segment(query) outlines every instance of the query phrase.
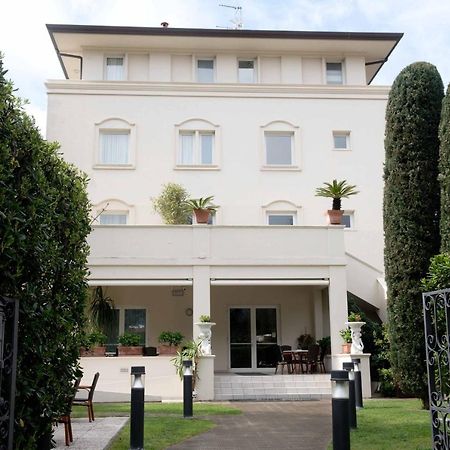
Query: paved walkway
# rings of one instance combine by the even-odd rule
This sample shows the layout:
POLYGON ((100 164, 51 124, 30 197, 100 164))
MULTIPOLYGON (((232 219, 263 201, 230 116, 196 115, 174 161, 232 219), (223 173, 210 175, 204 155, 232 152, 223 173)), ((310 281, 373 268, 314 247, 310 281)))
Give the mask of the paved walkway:
POLYGON ((55 430, 54 438, 56 443, 56 449, 85 450, 101 450, 105 449, 112 439, 120 430, 127 421, 128 417, 111 417, 109 418, 96 418, 95 421, 90 423, 87 418, 82 418, 72 419, 73 443, 68 447, 65 446, 64 425, 60 424, 55 430))
POLYGON ((170 449, 186 450, 190 449, 201 450, 224 450, 269 449, 286 450, 290 449, 325 450, 331 439, 331 403, 328 399, 319 401, 281 402, 240 402, 234 404, 244 413, 239 415, 215 417, 209 415, 208 418, 218 423, 214 429, 170 447, 170 449))

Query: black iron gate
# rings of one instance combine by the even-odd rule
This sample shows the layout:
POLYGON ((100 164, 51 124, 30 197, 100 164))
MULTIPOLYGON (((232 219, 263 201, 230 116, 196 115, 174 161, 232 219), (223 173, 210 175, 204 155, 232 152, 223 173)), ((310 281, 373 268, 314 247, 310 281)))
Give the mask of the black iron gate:
POLYGON ((16 374, 17 348, 18 310, 18 300, 0 296, 0 450, 11 450, 13 447, 13 436, 14 416, 15 396, 16 374))
POLYGON ((428 384, 433 442, 433 450, 450 449, 450 344, 449 340, 450 332, 450 289, 424 293, 423 298, 425 337, 428 378, 428 384))

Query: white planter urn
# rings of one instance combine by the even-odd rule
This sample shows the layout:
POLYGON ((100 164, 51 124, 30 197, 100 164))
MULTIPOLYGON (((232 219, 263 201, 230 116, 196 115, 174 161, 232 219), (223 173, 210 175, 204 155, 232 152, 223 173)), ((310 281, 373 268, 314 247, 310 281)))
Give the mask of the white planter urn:
POLYGON ((211 328, 217 323, 209 322, 196 322, 195 324, 200 330, 198 337, 198 339, 200 342, 200 350, 202 355, 211 355, 211 339, 212 333, 211 328))
POLYGON ((351 348, 351 354, 361 354, 363 353, 364 345, 362 341, 361 334, 361 330, 362 326, 367 322, 346 322, 346 324, 351 330, 352 343, 351 348))

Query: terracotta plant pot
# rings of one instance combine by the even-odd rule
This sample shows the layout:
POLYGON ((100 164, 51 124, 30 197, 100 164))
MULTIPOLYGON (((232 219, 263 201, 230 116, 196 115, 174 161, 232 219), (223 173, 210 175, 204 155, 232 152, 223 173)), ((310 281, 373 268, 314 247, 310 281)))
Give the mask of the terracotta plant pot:
POLYGON ((81 349, 80 352, 80 356, 85 357, 94 357, 105 356, 106 348, 106 346, 95 346, 88 350, 89 349, 81 349))
POLYGON ((210 210, 206 209, 195 209, 193 210, 195 215, 197 224, 207 224, 209 219, 210 214, 210 210))
POLYGON ((329 221, 331 225, 340 225, 342 222, 343 211, 341 210, 337 210, 331 209, 333 210, 328 210, 329 221))
POLYGON ((349 354, 351 353, 351 345, 353 344, 349 343, 346 343, 342 344, 342 353, 349 354))
POLYGON ((159 355, 168 355, 172 356, 176 355, 176 354, 178 350, 178 346, 168 345, 159 345, 158 348, 159 355))
POLYGON ((123 346, 119 345, 118 348, 118 355, 121 356, 142 356, 143 352, 143 347, 141 346, 123 346))

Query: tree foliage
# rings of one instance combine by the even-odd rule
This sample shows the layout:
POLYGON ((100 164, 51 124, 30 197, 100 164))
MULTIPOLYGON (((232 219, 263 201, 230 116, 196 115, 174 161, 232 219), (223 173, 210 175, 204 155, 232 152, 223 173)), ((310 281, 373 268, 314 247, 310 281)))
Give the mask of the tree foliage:
POLYGON ((437 179, 439 143, 438 138, 438 129, 443 92, 442 81, 435 67, 429 63, 420 62, 412 64, 401 71, 394 82, 389 97, 386 115, 386 131, 385 142, 386 158, 384 176, 385 182, 384 203, 385 267, 388 295, 389 326, 391 347, 391 360, 394 376, 401 389, 426 399, 426 375, 421 298, 421 280, 426 273, 430 258, 439 251, 439 188, 437 179))
POLYGON ((0 54, 0 274, 0 294, 18 298, 20 303, 18 356, 14 448, 27 449, 47 449, 52 447, 52 420, 66 412, 71 383, 80 375, 78 362, 80 339, 82 332, 86 291, 86 263, 88 252, 86 237, 90 231, 88 199, 86 193, 86 178, 57 155, 58 146, 43 140, 33 122, 22 109, 22 102, 14 95, 12 83, 7 80, 0 54))
POLYGON ((439 172, 439 177, 441 192, 441 220, 440 224, 441 244, 441 252, 450 252, 450 85, 449 83, 442 105, 441 117, 439 129, 440 147, 439 172))

